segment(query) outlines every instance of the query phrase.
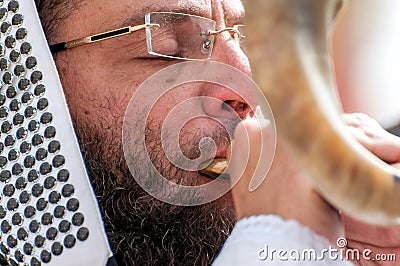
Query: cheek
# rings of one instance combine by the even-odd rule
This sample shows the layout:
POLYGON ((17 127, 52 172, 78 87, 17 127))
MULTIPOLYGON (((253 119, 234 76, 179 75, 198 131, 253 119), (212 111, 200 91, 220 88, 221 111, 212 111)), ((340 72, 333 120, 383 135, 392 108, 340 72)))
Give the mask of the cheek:
MULTIPOLYGON (((101 126, 113 125, 118 127, 122 124, 124 113, 133 94, 142 82, 151 74, 150 70, 146 70, 142 68, 142 72, 134 68, 124 69, 107 65, 86 63, 80 64, 77 63, 73 65, 58 59, 57 64, 60 74, 60 76, 67 102, 73 119, 80 122, 93 124, 95 125, 101 123, 101 126)), ((69 61, 80 62, 72 57, 69 61)), ((95 59, 90 61, 96 62, 95 59)))
MULTIPOLYGON (((170 124, 167 126, 176 127, 181 127, 183 122, 197 115, 204 115, 204 112, 201 101, 198 97, 201 91, 200 87, 196 85, 192 85, 188 84, 179 86, 170 90, 166 93, 160 96, 157 101, 150 103, 152 105, 145 108, 150 108, 148 122, 157 121, 158 127, 164 122, 170 124)), ((149 105, 147 101, 143 101, 143 103, 131 103, 139 106, 143 104, 149 105)))

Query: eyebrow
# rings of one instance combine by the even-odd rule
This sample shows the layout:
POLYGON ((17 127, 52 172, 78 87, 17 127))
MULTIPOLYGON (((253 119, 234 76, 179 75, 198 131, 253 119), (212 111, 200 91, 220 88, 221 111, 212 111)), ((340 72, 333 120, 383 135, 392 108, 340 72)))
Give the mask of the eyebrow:
POLYGON ((244 24, 245 18, 245 13, 244 11, 237 14, 231 16, 227 16, 225 17, 225 21, 226 25, 240 25, 244 24))
POLYGON ((239 5, 234 8, 229 12, 227 12, 227 5, 225 4, 223 4, 224 11, 225 15, 224 20, 225 20, 225 24, 229 26, 236 25, 240 25, 245 23, 245 19, 246 13, 243 3, 240 7, 239 5))
POLYGON ((200 8, 202 7, 192 5, 188 6, 181 6, 169 8, 165 7, 161 7, 158 5, 152 4, 154 5, 149 5, 145 6, 138 11, 137 12, 137 13, 128 18, 129 19, 124 20, 120 26, 123 27, 128 25, 132 26, 133 25, 144 24, 144 18, 145 14, 153 12, 169 12, 182 13, 205 17, 209 17, 212 15, 204 8, 200 8))

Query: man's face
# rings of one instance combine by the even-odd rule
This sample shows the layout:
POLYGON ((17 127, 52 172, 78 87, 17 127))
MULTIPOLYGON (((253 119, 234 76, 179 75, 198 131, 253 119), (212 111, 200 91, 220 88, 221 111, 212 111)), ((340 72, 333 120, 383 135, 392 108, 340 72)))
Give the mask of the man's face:
MULTIPOLYGON (((141 30, 132 34, 69 50, 59 54, 56 58, 57 65, 60 71, 65 92, 73 118, 77 126, 84 124, 101 127, 103 131, 113 137, 116 146, 120 146, 123 117, 129 101, 139 85, 151 75, 168 66, 182 61, 154 57, 148 55, 145 40, 145 31, 141 30)), ((237 0, 224 1, 220 0, 154 1, 114 1, 98 0, 88 1, 69 17, 63 26, 58 41, 69 40, 125 26, 143 24, 145 13, 155 11, 170 11, 190 13, 213 19, 217 22, 217 29, 228 27, 238 24, 243 24, 244 11, 241 2, 237 0)), ((152 110, 146 122, 150 133, 148 145, 151 153, 158 156, 162 148, 159 144, 160 129, 165 117, 177 104, 191 97, 204 96, 215 98, 229 105, 243 118, 249 110, 247 106, 240 97, 224 87, 208 84, 198 84, 193 86, 179 87, 172 90, 159 100, 152 110)), ((236 41, 226 32, 217 36, 212 60, 222 62, 237 68, 245 73, 250 73, 247 58, 236 41)), ((180 139, 181 147, 185 155, 189 157, 196 157, 196 148, 201 137, 222 129, 210 119, 200 118, 189 122, 182 129, 180 139), (194 138, 193 132, 204 132, 194 138)), ((192 107, 194 112, 213 117, 231 117, 230 111, 222 104, 218 105, 204 101, 192 107)), ((218 148, 217 157, 224 157, 228 143, 216 140, 218 148)), ((208 181, 186 172, 185 175, 192 175, 194 180, 187 180, 192 183, 203 183, 208 181)), ((162 174, 169 179, 179 179, 175 176, 169 178, 166 172, 162 174)), ((160 167, 161 162, 152 162, 160 167)))
MULTIPOLYGON (((187 209, 182 213, 173 206, 167 206, 153 199, 144 201, 142 197, 149 197, 140 191, 126 167, 122 147, 122 128, 125 111, 131 98, 141 83, 155 73, 166 67, 182 61, 154 57, 147 54, 145 30, 131 34, 64 51, 56 55, 55 59, 89 172, 97 193, 110 239, 116 252, 125 252, 121 246, 114 242, 126 240, 128 234, 138 234, 138 232, 121 232, 121 227, 127 230, 128 224, 136 223, 130 215, 137 217, 140 223, 153 214, 149 210, 137 211, 132 205, 133 201, 142 208, 149 205, 158 206, 166 213, 173 211, 177 215, 170 219, 179 219, 183 224, 191 215, 204 226, 206 222, 200 220, 201 215, 208 217, 210 211, 215 211, 219 220, 212 225, 222 237, 207 245, 212 250, 201 263, 211 260, 232 225, 232 217, 232 212, 223 207, 212 206, 187 209)), ((88 0, 81 3, 61 25, 59 35, 49 41, 53 43, 66 41, 126 26, 143 24, 145 13, 156 11, 168 11, 192 14, 216 20, 218 29, 243 23, 244 11, 240 0, 151 0, 147 1, 129 0, 88 0)), ((169 112, 178 104, 192 97, 205 96, 218 99, 221 103, 201 101, 191 107, 195 112, 211 117, 232 117, 232 109, 243 119, 250 110, 242 97, 250 97, 250 93, 241 97, 224 87, 206 83, 196 83, 177 87, 167 93, 155 104, 146 120, 146 146, 154 164, 164 177, 176 183, 191 184, 203 184, 210 180, 197 172, 183 171, 170 164, 163 152, 160 137, 162 124, 169 112)), ((206 136, 214 138, 217 145, 217 157, 225 157, 229 142, 229 130, 233 130, 238 120, 232 120, 230 129, 225 129, 211 119, 203 117, 191 120, 183 126, 179 134, 179 143, 183 153, 192 160, 199 155, 198 146, 201 139, 206 136)), ((233 40, 229 32, 216 36, 212 60, 228 64, 247 74, 250 72, 248 60, 237 41, 233 40)), ((137 164, 138 173, 145 175, 149 173, 148 166, 137 164)), ((179 225, 181 231, 197 230, 192 224, 190 228, 179 225)), ((133 154, 133 160, 140 162, 142 154, 133 154)), ((137 103, 138 109, 137 119, 144 119, 140 113, 140 103, 137 103)), ((133 227, 130 231, 143 231, 147 228, 133 227)), ((163 230, 169 232, 173 226, 169 223, 171 227, 165 226, 163 230)), ((199 232, 184 232, 195 236, 199 232)), ((131 138, 139 137, 133 131, 131 138)), ((198 243, 194 239, 192 245, 203 245, 198 243)), ((147 232, 149 239, 151 234, 147 232)), ((133 258, 138 261, 139 257, 133 258)))

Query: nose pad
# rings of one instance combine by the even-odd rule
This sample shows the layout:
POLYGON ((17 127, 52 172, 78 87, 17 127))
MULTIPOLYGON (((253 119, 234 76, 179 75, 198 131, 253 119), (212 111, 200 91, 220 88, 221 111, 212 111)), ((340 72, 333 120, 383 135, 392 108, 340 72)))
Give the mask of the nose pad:
POLYGON ((236 119, 239 117, 243 120, 251 110, 249 104, 246 100, 244 95, 240 95, 232 90, 227 88, 220 85, 208 84, 203 93, 202 104, 204 110, 206 114, 212 117, 224 118, 229 119, 236 119))

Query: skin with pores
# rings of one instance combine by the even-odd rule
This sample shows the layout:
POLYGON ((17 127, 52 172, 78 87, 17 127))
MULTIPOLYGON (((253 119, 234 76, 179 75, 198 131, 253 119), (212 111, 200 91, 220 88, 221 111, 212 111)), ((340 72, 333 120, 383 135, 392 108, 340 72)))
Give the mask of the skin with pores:
MULTIPOLYGON (((99 199, 108 235, 117 259, 123 265, 130 265, 140 262, 151 264, 210 264, 232 228, 235 218, 229 194, 218 202, 199 207, 187 208, 172 206, 160 202, 145 193, 135 183, 125 164, 121 144, 122 123, 129 100, 139 85, 155 72, 181 61, 150 57, 147 53, 144 30, 132 34, 64 51, 55 55, 55 59, 69 107, 89 172, 99 199)), ((145 13, 155 11, 173 11, 199 15, 216 21, 219 28, 243 23, 244 11, 241 1, 120 1, 90 0, 78 4, 72 12, 61 24, 58 31, 49 40, 49 44, 70 40, 129 25, 143 24, 145 13)), ((249 110, 238 95, 223 87, 207 84, 196 84, 189 86, 175 88, 161 98, 152 110, 147 122, 146 143, 153 162, 164 176, 172 181, 187 184, 196 184, 208 182, 208 178, 195 172, 180 171, 171 165, 163 154, 159 139, 161 124, 170 110, 179 103, 191 97, 204 96, 215 98, 228 103, 243 119, 249 110)), ((232 39, 228 33, 217 35, 212 60, 228 64, 247 74, 250 73, 249 63, 239 44, 232 39)), ((217 123, 205 118, 199 118, 191 121, 182 128, 180 139, 182 151, 190 157, 192 150, 198 148, 198 142, 202 136, 213 134, 228 135, 217 123)), ((203 102, 193 108, 211 116, 232 116, 223 106, 203 102)), ((219 137, 217 155, 224 157, 229 144, 224 137, 219 137)), ((149 173, 147 166, 138 164, 137 171, 145 175, 149 173)), ((141 154, 137 154, 139 164, 141 154)), ((249 99, 252 95, 243 95, 249 99)), ((141 119, 139 111, 137 119, 141 119)))
MULTIPOLYGON (((147 57, 144 31, 64 51, 54 56, 88 170, 98 197, 109 238, 118 261, 123 265, 133 265, 145 262, 150 265, 185 264, 207 265, 211 263, 233 226, 235 217, 229 195, 217 202, 198 207, 186 208, 173 206, 159 202, 141 190, 135 183, 125 164, 121 144, 122 123, 128 102, 139 85, 150 76, 160 70, 179 61, 147 57)), ((277 157, 267 180, 259 190, 252 194, 242 189, 240 183, 233 191, 239 218, 260 213, 277 213, 286 218, 296 218, 332 241, 344 232, 344 227, 339 215, 324 202, 314 190, 305 173, 298 169, 282 146, 278 145, 277 157), (294 200, 305 209, 314 211, 299 213, 290 206, 294 200), (263 191, 269 191, 267 197, 261 195, 263 191), (289 182, 281 182, 284 178, 289 182)), ((217 22, 217 29, 243 23, 244 11, 240 0, 207 0, 153 1, 121 0, 112 1, 100 0, 87 0, 76 5, 60 23, 53 33, 48 35, 49 43, 58 43, 125 26, 143 24, 145 13, 155 11, 174 11, 194 14, 213 19, 217 22)), ((240 97, 223 87, 206 84, 194 84, 183 89, 178 87, 162 97, 152 110, 147 125, 148 145, 153 162, 168 179, 185 184, 197 184, 207 182, 207 178, 196 173, 183 172, 169 164, 159 144, 160 126, 168 112, 177 104, 191 97, 208 96, 228 103, 243 119, 250 109, 240 97)), ((400 246, 399 228, 377 229, 352 222, 346 228, 352 246, 378 246, 380 250, 394 250, 400 246)), ((208 134, 223 136, 228 133, 207 118, 198 118, 183 126, 180 140, 182 151, 189 156, 196 156, 197 141, 208 134)), ((249 61, 239 46, 227 33, 217 36, 212 60, 228 64, 250 75, 249 61)), ((202 103, 192 107, 211 116, 230 116, 229 112, 221 105, 202 103)), ((379 156, 384 157, 397 146, 397 141, 382 134, 380 140, 388 147, 379 156)), ((230 145, 221 136, 218 143, 218 156, 225 157, 230 145)), ((364 133, 355 136, 361 141, 370 140, 371 134, 364 133)), ((138 165, 138 171, 144 175, 148 172, 146 166, 138 165)), ((376 141, 365 143, 374 151, 376 141)), ((353 123, 353 128, 362 128, 365 123, 353 123)), ((251 92, 244 97, 251 98, 251 92)))

